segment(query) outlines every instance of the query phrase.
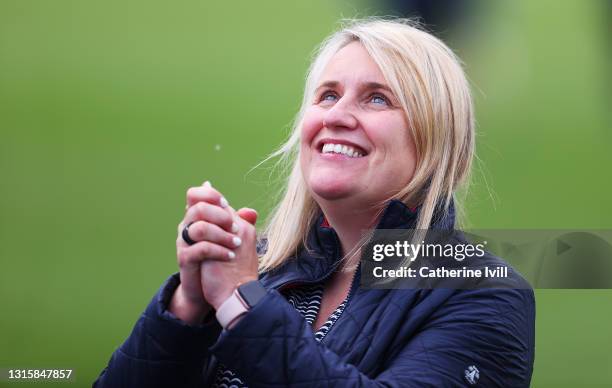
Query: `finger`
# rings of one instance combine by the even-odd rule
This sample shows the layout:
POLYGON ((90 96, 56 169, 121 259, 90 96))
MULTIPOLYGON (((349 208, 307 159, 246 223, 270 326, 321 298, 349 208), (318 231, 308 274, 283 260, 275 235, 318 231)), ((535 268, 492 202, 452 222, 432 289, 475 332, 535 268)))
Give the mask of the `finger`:
POLYGON ((190 207, 199 202, 205 202, 220 206, 223 208, 227 208, 228 204, 227 200, 224 198, 220 192, 210 186, 210 184, 206 185, 206 181, 204 186, 192 187, 187 190, 186 197, 187 207, 190 207))
POLYGON ((187 246, 180 249, 177 256, 179 267, 184 270, 198 268, 202 261, 207 260, 212 260, 229 261, 235 258, 235 254, 232 250, 220 245, 207 241, 201 241, 191 246, 187 246))
POLYGON ((224 209, 206 202, 198 202, 188 209, 184 219, 182 225, 188 225, 196 221, 204 221, 215 224, 228 231, 237 230, 237 225, 235 225, 232 215, 224 209))
MULTIPOLYGON (((202 241, 207 241, 224 246, 230 249, 238 248, 242 244, 242 240, 237 236, 224 230, 215 224, 203 221, 197 221, 190 225, 187 232, 190 239, 197 242, 202 241)), ((183 241, 184 245, 190 245, 183 241)))
POLYGON ((253 225, 255 225, 258 217, 258 214, 256 210, 249 208, 242 208, 237 211, 237 213, 240 217, 248 222, 253 225))

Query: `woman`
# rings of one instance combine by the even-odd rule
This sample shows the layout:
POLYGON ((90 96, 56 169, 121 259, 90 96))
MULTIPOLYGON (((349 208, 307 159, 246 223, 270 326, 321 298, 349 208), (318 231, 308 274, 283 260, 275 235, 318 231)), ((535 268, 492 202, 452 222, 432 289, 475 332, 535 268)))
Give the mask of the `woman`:
POLYGON ((367 237, 364 230, 375 228, 452 229, 455 223, 453 193, 468 175, 473 155, 474 135, 472 105, 468 84, 456 57, 441 41, 401 20, 367 20, 354 22, 324 41, 309 71, 304 97, 291 138, 272 156, 281 156, 292 168, 283 197, 264 231, 266 239, 257 244, 254 226, 258 214, 252 209, 234 210, 208 182, 187 192, 187 212, 178 229, 177 249, 180 271, 165 283, 137 323, 130 337, 115 353, 94 386, 98 387, 311 386, 529 386, 534 354, 534 297, 530 289, 488 289, 466 290, 438 289, 364 289, 359 287, 359 256, 367 237))

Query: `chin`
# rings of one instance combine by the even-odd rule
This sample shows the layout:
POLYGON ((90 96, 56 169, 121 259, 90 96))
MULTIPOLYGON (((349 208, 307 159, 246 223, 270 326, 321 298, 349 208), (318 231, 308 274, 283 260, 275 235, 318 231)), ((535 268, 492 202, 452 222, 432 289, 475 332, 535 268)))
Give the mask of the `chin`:
POLYGON ((336 179, 318 179, 309 181, 309 187, 314 196, 326 200, 336 200, 349 197, 355 193, 356 186, 354 183, 336 179))

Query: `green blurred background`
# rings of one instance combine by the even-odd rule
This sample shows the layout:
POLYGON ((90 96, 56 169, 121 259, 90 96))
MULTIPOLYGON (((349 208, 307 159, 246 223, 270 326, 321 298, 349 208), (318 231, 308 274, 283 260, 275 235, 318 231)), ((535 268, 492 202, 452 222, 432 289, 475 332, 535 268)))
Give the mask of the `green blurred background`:
MULTIPOLYGON (((277 185, 268 179, 269 169, 249 170, 284 139, 301 98, 305 71, 313 48, 336 27, 338 18, 381 14, 378 6, 368 3, 317 1, 302 2, 112 1, 0 1, 0 367, 73 367, 77 381, 66 386, 89 386, 124 339, 158 287, 177 268, 175 254, 176 227, 183 215, 185 190, 208 179, 227 196, 234 207, 251 206, 266 216, 277 185)), ((467 206, 470 226, 477 228, 612 228, 611 137, 610 2, 601 0, 480 1, 449 41, 463 59, 474 88, 478 122, 478 162, 467 206)), ((532 385, 538 387, 612 386, 612 290, 537 290, 536 360, 532 385)))

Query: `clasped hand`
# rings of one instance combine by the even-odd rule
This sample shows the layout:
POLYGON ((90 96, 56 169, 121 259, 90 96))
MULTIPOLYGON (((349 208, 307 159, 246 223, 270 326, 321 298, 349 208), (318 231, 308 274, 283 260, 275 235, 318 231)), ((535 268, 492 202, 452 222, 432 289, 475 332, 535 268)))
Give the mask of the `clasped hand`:
POLYGON ((239 284, 258 279, 258 258, 256 250, 256 236, 255 225, 258 213, 253 209, 245 208, 235 211, 221 194, 206 181, 202 186, 189 188, 187 192, 187 203, 185 217, 178 226, 177 249, 177 259, 180 270, 181 284, 177 289, 169 308, 178 317, 190 323, 198 323, 212 308, 216 310, 233 292, 239 284), (189 224, 189 236, 195 243, 189 246, 182 237, 182 230, 189 224))

